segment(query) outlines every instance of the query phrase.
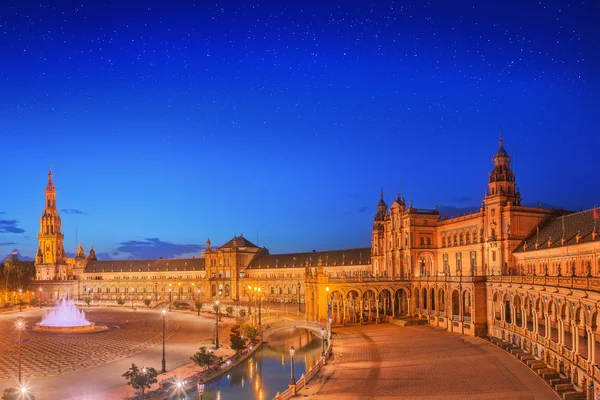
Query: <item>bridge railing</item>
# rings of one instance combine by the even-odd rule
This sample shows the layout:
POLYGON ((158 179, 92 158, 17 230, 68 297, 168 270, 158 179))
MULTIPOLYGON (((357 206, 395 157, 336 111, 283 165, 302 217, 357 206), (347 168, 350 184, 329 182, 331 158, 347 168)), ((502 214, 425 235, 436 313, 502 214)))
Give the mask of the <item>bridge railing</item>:
POLYGON ((298 392, 307 385, 312 378, 326 365, 332 353, 332 345, 331 340, 325 353, 313 367, 309 371, 302 375, 300 379, 293 385, 289 385, 288 389, 283 392, 279 393, 279 391, 273 400, 287 400, 297 395, 298 392))

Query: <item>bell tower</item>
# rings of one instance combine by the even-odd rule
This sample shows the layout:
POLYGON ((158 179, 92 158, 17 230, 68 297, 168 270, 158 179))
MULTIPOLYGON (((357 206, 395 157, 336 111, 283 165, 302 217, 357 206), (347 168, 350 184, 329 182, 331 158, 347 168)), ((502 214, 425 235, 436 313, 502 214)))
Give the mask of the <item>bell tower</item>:
POLYGON ((520 205, 521 197, 515 181, 515 176, 510 166, 511 159, 504 147, 502 132, 500 130, 500 136, 499 147, 497 152, 492 159, 494 164, 494 168, 490 174, 487 192, 485 201, 488 206, 495 204, 506 205, 509 201, 515 205, 520 205))
MULTIPOLYGON (((61 219, 58 213, 56 203, 56 189, 53 182, 53 174, 51 168, 48 174, 48 182, 45 191, 45 203, 44 212, 40 219, 40 232, 38 235, 39 248, 36 256, 36 264, 52 265, 56 266, 66 264, 66 256, 63 245, 64 236, 61 231, 61 219)), ((55 276, 50 276, 51 279, 66 279, 66 271, 62 268, 55 268, 55 276)))

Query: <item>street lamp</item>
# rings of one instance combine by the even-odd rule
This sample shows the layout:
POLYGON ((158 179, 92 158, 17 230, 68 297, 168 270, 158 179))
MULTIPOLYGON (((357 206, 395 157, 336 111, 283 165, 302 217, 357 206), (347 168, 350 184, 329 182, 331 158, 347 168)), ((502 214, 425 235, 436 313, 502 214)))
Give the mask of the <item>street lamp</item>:
POLYGON ((299 281, 297 286, 298 288, 298 314, 302 313, 301 312, 301 293, 300 295, 301 289, 301 284, 299 281))
POLYGON ((251 316, 252 316, 252 308, 251 304, 252 292, 252 288, 249 284, 247 287, 249 295, 248 293, 249 300, 248 298, 248 311, 249 309, 248 315, 251 316))
POLYGON ((165 347, 165 341, 166 321, 166 317, 167 311, 164 307, 162 310, 163 324, 163 335, 162 362, 162 368, 161 373, 166 373, 166 368, 165 347))
MULTIPOLYGON (((173 288, 169 287, 169 311, 171 311, 172 294, 172 289, 173 288)), ((171 284, 168 285, 171 286, 171 284)))
POLYGON ((21 333, 25 326, 25 323, 23 318, 18 316, 16 324, 18 331, 18 381, 19 385, 23 388, 22 384, 21 373, 21 333))
MULTIPOLYGON (((258 317, 259 315, 259 324, 258 322, 259 328, 262 326, 261 314, 262 304, 263 299, 262 296, 259 296, 260 297, 259 308, 259 312, 258 317)), ((261 288, 258 288, 258 294, 260 295, 261 293, 261 288)))
MULTIPOLYGON (((200 299, 200 289, 197 289, 197 298, 196 302, 198 303, 200 299)), ((199 312, 200 314, 200 309, 201 308, 197 307, 197 313, 198 317, 200 315, 199 312)))
POLYGON ((323 328, 321 328, 322 340, 322 357, 326 356, 325 355, 325 329, 323 328))
POLYGON ((326 298, 327 316, 327 325, 329 333, 331 331, 330 318, 330 313, 329 294, 330 289, 328 285, 325 289, 326 291, 326 298))
POLYGON ((291 358, 291 374, 290 385, 295 385, 296 383, 294 373, 294 357, 295 349, 292 345, 289 350, 291 358))
POLYGON ((198 393, 199 400, 202 400, 203 398, 204 391, 205 385, 203 384, 198 383, 197 385, 198 393))
POLYGON ((216 312, 215 331, 215 349, 218 349, 219 347, 219 332, 218 328, 219 316, 219 300, 218 298, 215 302, 216 308, 216 312))

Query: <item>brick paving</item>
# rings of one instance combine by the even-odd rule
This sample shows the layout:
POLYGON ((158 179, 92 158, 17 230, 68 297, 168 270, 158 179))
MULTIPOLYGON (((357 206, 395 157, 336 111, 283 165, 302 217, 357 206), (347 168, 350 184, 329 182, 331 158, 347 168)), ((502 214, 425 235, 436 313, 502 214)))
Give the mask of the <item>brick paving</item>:
MULTIPOLYGON (((17 333, 14 322, 18 316, 22 316, 27 324, 22 334, 22 373, 24 378, 52 376, 86 369, 133 355, 162 341, 162 317, 155 311, 146 310, 116 309, 85 309, 87 319, 97 324, 107 325, 110 329, 106 332, 74 334, 56 334, 39 332, 34 329, 35 324, 41 321, 42 311, 32 310, 21 314, 15 313, 0 315, 0 380, 13 379, 17 377, 18 359, 17 333)), ((179 328, 179 323, 168 314, 167 321, 166 338, 171 337, 179 328)))
POLYGON ((377 399, 381 398, 456 399, 508 399, 523 400, 554 399, 558 398, 546 384, 523 364, 504 351, 481 339, 461 336, 426 326, 404 327, 387 324, 335 329, 334 362, 320 377, 309 383, 308 388, 298 394, 315 399, 377 399))

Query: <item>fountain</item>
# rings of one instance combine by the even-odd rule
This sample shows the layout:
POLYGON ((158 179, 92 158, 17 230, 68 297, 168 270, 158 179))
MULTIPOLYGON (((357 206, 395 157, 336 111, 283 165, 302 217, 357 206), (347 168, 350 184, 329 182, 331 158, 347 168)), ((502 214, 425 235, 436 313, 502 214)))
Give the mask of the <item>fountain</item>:
POLYGON ((105 325, 96 325, 85 318, 85 313, 77 308, 73 302, 69 302, 64 298, 59 302, 57 302, 57 306, 53 309, 46 313, 41 322, 36 325, 36 329, 41 331, 57 333, 82 333, 102 331, 108 329, 105 325))

